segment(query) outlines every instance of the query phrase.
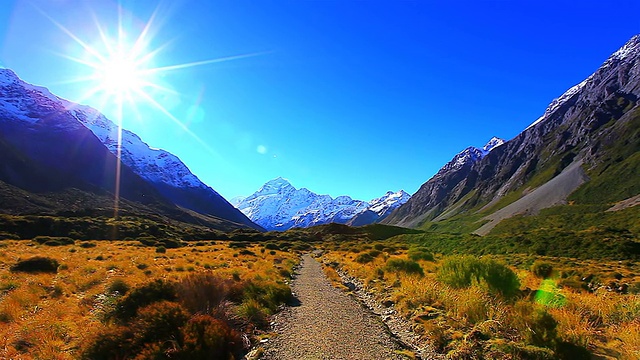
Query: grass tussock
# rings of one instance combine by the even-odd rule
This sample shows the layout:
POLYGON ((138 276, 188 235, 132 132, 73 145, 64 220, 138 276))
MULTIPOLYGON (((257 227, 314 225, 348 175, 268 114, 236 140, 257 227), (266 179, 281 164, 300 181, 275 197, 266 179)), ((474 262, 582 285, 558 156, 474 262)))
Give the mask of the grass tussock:
POLYGON ((278 250, 262 251, 262 246, 244 241, 244 248, 252 253, 240 254, 237 249, 229 248, 229 241, 206 241, 177 248, 166 247, 166 253, 157 253, 155 248, 133 241, 86 241, 51 247, 44 242, 4 240, 0 254, 0 279, 0 336, 3 340, 0 358, 29 359, 93 359, 204 358, 214 354, 221 359, 240 358, 252 335, 265 330, 266 320, 291 294, 286 282, 298 260, 295 252, 278 250))
POLYGON ((632 285, 640 280, 640 267, 636 262, 600 261, 521 255, 500 256, 434 255, 419 243, 414 245, 403 243, 404 238, 397 237, 385 241, 325 243, 325 263, 332 264, 362 280, 368 291, 381 300, 391 299, 398 313, 414 322, 415 331, 450 359, 490 358, 533 359, 589 359, 595 354, 624 359, 636 359, 640 345, 640 297, 632 285), (365 262, 359 261, 358 256, 368 253, 366 248, 381 250, 383 254, 365 262), (422 271, 405 271, 405 269, 419 266, 422 271), (414 255, 421 252, 430 253, 423 258, 414 255), (382 250, 395 248, 394 255, 382 250), (354 247, 365 252, 354 253, 354 247))

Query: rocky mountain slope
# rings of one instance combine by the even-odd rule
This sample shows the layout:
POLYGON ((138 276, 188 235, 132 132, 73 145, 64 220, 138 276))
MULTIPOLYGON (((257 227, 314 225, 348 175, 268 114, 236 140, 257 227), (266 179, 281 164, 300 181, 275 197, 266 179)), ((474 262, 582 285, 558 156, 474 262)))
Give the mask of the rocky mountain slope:
MULTIPOLYGON (((47 89, 28 84, 19 79, 10 69, 0 69, 0 147, 2 151, 2 164, 0 168, 0 179, 7 190, 3 192, 3 211, 18 213, 25 211, 60 211, 56 203, 43 202, 36 204, 15 195, 24 192, 32 192, 37 199, 39 193, 47 193, 50 198, 70 189, 81 190, 87 198, 92 194, 99 194, 101 206, 113 206, 113 195, 116 191, 117 141, 117 127, 96 110, 69 102, 50 93, 47 89), (23 204, 20 209, 14 204, 23 204)), ((125 203, 139 210, 154 211, 188 219, 197 214, 228 222, 231 227, 257 227, 253 223, 212 189, 204 184, 175 156, 162 150, 151 149, 136 135, 124 129, 122 136, 122 166, 118 184, 120 195, 125 203)), ((74 210, 95 202, 84 203, 79 202, 74 210)))
POLYGON ((476 161, 450 162, 420 188, 412 198, 383 221, 390 224, 413 227, 463 216, 476 219, 476 233, 487 234, 499 221, 519 214, 532 215, 545 208, 570 202, 578 204, 611 204, 640 194, 639 169, 640 165, 640 109, 637 104, 640 93, 640 36, 635 36, 619 50, 609 57, 596 72, 552 102, 541 117, 513 139, 503 144, 476 161))
POLYGON ((395 193, 389 192, 382 197, 374 200, 370 203, 353 199, 348 196, 340 196, 333 198, 328 195, 318 195, 305 188, 297 189, 286 180, 282 178, 278 178, 265 183, 256 193, 244 198, 237 198, 234 205, 253 221, 268 230, 286 230, 293 227, 306 227, 329 223, 347 223, 357 216, 366 212, 370 213, 369 217, 360 219, 358 225, 370 224, 379 218, 387 215, 390 211, 408 200, 409 196, 406 192, 402 191, 395 193))

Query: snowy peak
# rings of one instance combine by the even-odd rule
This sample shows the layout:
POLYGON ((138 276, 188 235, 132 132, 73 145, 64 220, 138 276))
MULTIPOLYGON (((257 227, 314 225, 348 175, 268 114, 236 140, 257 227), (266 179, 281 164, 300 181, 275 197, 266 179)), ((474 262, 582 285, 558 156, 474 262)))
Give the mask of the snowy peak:
POLYGON ((470 166, 480 160, 489 153, 489 152, 505 143, 505 140, 494 136, 481 148, 473 147, 469 147, 454 156, 453 159, 446 164, 436 173, 442 175, 453 170, 457 170, 465 166, 470 166))
POLYGON ((283 193, 289 190, 295 190, 288 180, 281 177, 271 180, 266 183, 258 190, 256 194, 265 195, 269 195, 274 194, 283 193))
POLYGON ((266 183, 255 193, 245 198, 238 197, 233 204, 253 221, 268 230, 276 230, 283 231, 293 227, 306 227, 328 223, 348 223, 360 214, 367 212, 375 213, 366 223, 371 223, 381 216, 385 216, 394 209, 407 201, 410 195, 402 190, 395 192, 390 191, 381 197, 368 202, 357 200, 345 195, 334 198, 328 195, 319 195, 305 188, 297 189, 290 184, 287 180, 280 177, 266 183))
POLYGON ((621 62, 625 62, 632 61, 640 56, 640 34, 634 36, 628 41, 618 50, 611 55, 596 72, 591 75, 581 82, 569 89, 559 97, 553 100, 549 105, 542 116, 540 117, 524 130, 528 129, 546 120, 557 110, 585 89, 586 85, 591 82, 598 72, 602 71, 621 62))
POLYGON ((389 191, 383 196, 372 200, 368 203, 370 204, 369 209, 374 212, 381 216, 388 214, 392 210, 407 202, 411 196, 411 195, 403 190, 397 192, 393 192, 389 191))
POLYGON ((152 148, 142 141, 138 135, 126 130, 122 130, 121 143, 118 142, 119 127, 99 112, 91 107, 74 103, 58 97, 45 88, 29 84, 20 79, 11 69, 0 69, 0 122, 5 122, 15 128, 31 127, 42 128, 42 124, 63 132, 77 130, 90 131, 111 154, 119 156, 122 162, 128 169, 147 182, 166 199, 178 206, 204 214, 214 216, 248 226, 255 227, 248 219, 211 188, 199 180, 178 157, 166 151, 152 148))
POLYGON ((608 60, 604 64, 604 66, 615 60, 623 60, 640 55, 640 34, 634 36, 618 50, 610 56, 608 60))
POLYGON ((494 136, 485 145, 482 149, 485 154, 489 152, 495 148, 505 143, 505 140, 494 136))

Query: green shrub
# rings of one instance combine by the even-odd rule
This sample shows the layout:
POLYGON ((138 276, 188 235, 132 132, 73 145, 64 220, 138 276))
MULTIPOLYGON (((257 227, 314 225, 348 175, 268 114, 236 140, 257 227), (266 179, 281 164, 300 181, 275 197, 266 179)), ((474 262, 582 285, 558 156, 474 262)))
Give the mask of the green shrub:
POLYGON ((143 237, 140 237, 136 239, 142 244, 146 246, 152 246, 150 247, 157 246, 157 238, 156 238, 152 236, 147 236, 143 237))
POLYGON ((70 245, 74 244, 74 240, 68 237, 63 237, 41 236, 36 236, 36 237, 32 239, 39 244, 49 246, 57 246, 70 245))
POLYGON ((430 261, 434 261, 434 258, 432 253, 426 249, 424 248, 410 248, 408 251, 408 256, 410 260, 417 261, 421 260, 430 261))
POLYGON ((390 259, 387 261, 385 269, 391 272, 404 272, 410 274, 415 274, 424 275, 424 271, 418 263, 412 260, 408 260, 395 258, 396 259, 390 259))
POLYGON ((245 248, 249 246, 250 244, 247 242, 235 241, 231 241, 233 242, 229 242, 228 247, 231 248, 245 248))
POLYGON ((16 272, 26 272, 35 273, 39 272, 50 273, 57 273, 59 265, 58 261, 47 257, 42 257, 38 256, 25 260, 19 261, 11 267, 11 271, 16 272))
POLYGON ((269 309, 263 307, 258 300, 252 299, 246 299, 237 309, 237 314, 242 318, 250 323, 257 325, 259 327, 265 327, 267 324, 267 317, 269 313, 269 309))
POLYGON ((168 350, 180 345, 182 338, 181 330, 185 325, 189 317, 179 304, 173 302, 161 301, 140 308, 137 315, 125 326, 117 326, 105 329, 88 341, 88 345, 82 352, 80 358, 85 359, 97 360, 126 359, 131 358, 142 359, 164 359, 168 350))
POLYGON ((551 277, 553 270, 553 269, 552 265, 546 262, 540 261, 535 261, 531 267, 531 270, 534 275, 540 278, 546 279, 547 278, 551 277))
POLYGON ((291 289, 286 284, 274 282, 258 281, 251 281, 244 284, 243 297, 244 300, 252 299, 257 300, 259 304, 269 311, 269 313, 273 313, 279 305, 286 303, 291 300, 292 296, 291 289))
POLYGON ((118 278, 112 281, 108 288, 108 293, 112 293, 116 292, 121 295, 124 295, 129 291, 130 287, 123 279, 118 278))
POLYGON ((491 291, 500 293, 505 296, 509 297, 517 293, 520 285, 517 275, 507 266, 492 259, 480 259, 473 256, 451 256, 444 259, 437 273, 438 280, 455 288, 462 288, 471 286, 473 284, 485 284, 491 291))
POLYGON ((97 246, 96 243, 92 242, 88 242, 84 241, 80 243, 80 247, 85 248, 92 248, 97 246))
POLYGON ((358 255, 355 259, 356 262, 364 264, 367 263, 372 262, 375 258, 381 254, 381 251, 377 250, 370 250, 370 251, 358 255))
POLYGON ((155 252, 158 253, 166 253, 166 248, 163 246, 157 246, 155 252))
POLYGON ((163 246, 168 249, 173 249, 182 247, 184 245, 182 241, 175 239, 164 239, 158 242, 162 246, 163 246))
POLYGON ((523 340, 528 344, 537 346, 553 348, 556 344, 557 338, 557 321, 544 308, 532 303, 525 301, 520 301, 515 304, 514 309, 515 313, 513 318, 515 322, 515 326, 523 340))
POLYGON ((137 313, 138 309, 153 303, 165 300, 170 301, 174 301, 177 297, 176 284, 160 279, 156 280, 138 287, 128 292, 129 293, 119 300, 111 316, 121 322, 125 322, 134 317, 137 313))
POLYGON ((264 248, 268 250, 280 250, 280 248, 277 244, 273 243, 268 243, 264 245, 264 248))

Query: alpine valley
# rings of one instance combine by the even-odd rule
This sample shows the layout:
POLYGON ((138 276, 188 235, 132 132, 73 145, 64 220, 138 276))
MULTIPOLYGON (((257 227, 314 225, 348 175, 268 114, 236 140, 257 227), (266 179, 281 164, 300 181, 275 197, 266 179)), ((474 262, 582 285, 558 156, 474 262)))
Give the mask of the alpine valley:
MULTIPOLYGON (((320 195, 280 177, 269 181, 249 196, 227 200, 192 173, 176 155, 147 145, 138 135, 118 127, 97 110, 59 98, 44 88, 25 83, 12 70, 0 68, 0 339, 0 359, 296 359, 309 358, 370 359, 639 359, 640 343, 640 38, 638 34, 612 55, 594 73, 550 103, 543 115, 511 140, 493 137, 482 147, 467 147, 445 164, 412 195, 401 189, 368 201, 320 195)), ((376 169, 400 177, 400 172, 419 171, 409 166, 390 166, 376 157, 376 169)), ((163 67, 175 69, 256 56, 249 54, 163 67)), ((351 72, 354 62, 332 54, 351 72)), ((359 161, 366 154, 348 142, 359 161)), ((299 22, 319 33, 316 23, 299 22)), ((315 158, 301 151, 305 164, 315 158)), ((412 161, 416 154, 402 154, 412 161)))

